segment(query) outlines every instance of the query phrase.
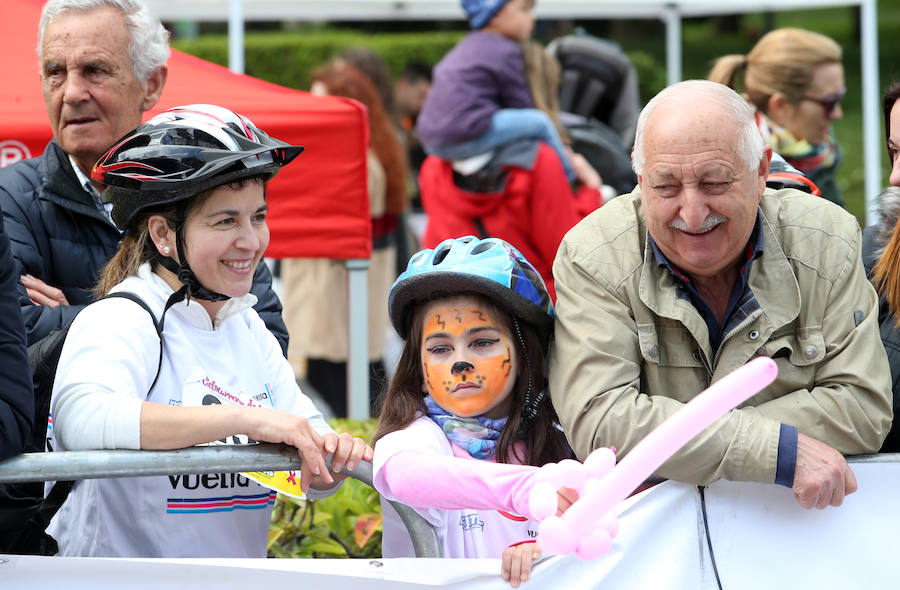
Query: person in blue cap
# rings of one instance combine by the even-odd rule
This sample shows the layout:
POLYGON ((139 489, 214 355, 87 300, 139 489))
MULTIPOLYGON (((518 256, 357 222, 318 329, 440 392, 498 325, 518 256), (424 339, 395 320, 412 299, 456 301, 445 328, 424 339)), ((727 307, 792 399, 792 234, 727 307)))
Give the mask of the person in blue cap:
POLYGON ((569 154, 552 121, 546 113, 536 108, 527 82, 522 44, 529 39, 534 25, 534 0, 462 0, 462 6, 473 31, 455 46, 433 69, 432 87, 417 120, 416 132, 426 151, 446 160, 462 160, 486 153, 501 145, 523 138, 539 139, 550 145, 560 157, 569 181, 577 178, 569 154))

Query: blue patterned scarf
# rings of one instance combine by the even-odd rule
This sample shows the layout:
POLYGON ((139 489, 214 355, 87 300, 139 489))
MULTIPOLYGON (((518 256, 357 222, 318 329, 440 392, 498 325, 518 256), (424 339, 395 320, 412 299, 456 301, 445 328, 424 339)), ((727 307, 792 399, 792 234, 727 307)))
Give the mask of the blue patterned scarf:
POLYGON ((501 432, 507 422, 508 418, 492 419, 480 416, 472 418, 460 417, 450 414, 443 408, 430 396, 426 396, 424 400, 427 408, 427 414, 443 431, 449 440, 467 451, 473 458, 484 459, 493 455, 501 432))

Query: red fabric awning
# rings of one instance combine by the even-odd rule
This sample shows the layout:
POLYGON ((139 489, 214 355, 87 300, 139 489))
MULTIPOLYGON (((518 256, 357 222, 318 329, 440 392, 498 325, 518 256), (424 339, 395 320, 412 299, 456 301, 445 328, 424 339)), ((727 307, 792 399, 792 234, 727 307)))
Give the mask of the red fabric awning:
MULTIPOLYGON (((276 258, 294 257, 369 258, 371 251, 371 225, 369 217, 365 154, 368 138, 365 107, 354 101, 336 97, 320 97, 232 72, 225 68, 174 50, 170 59, 168 80, 159 103, 145 115, 144 120, 172 106, 194 103, 210 103, 220 105, 245 115, 270 135, 287 142, 305 146, 305 151, 269 184, 268 195, 271 242, 266 256, 276 258)), ((0 89, 0 166, 41 154, 52 135, 42 95, 36 50, 38 26, 43 0, 4 0, 0 9, 0 18, 11 26, 0 39, 3 62, 0 89)))

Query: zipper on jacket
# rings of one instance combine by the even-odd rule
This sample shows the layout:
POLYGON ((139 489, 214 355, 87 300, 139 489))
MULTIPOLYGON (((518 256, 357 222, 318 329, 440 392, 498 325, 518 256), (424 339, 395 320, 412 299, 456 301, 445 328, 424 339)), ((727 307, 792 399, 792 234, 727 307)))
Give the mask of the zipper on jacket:
POLYGON ((703 367, 706 371, 707 374, 706 387, 710 387, 712 376, 712 372, 703 354, 702 350, 698 344, 694 351, 694 357, 703 367))
POLYGON ((713 357, 713 367, 717 366, 717 364, 722 349, 727 340, 737 335, 752 324, 757 318, 761 311, 758 313, 752 314, 734 329, 727 334, 725 336, 720 343, 713 357))

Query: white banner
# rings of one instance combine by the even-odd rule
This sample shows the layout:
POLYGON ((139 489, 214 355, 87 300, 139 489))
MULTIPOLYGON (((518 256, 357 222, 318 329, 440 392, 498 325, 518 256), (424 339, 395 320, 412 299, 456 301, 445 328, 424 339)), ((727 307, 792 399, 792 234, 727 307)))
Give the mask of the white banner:
MULTIPOLYGON (((552 556, 535 565, 531 580, 521 588, 681 589, 843 589, 894 588, 900 586, 900 563, 893 551, 900 523, 900 463, 853 464, 860 491, 847 497, 842 508, 804 510, 797 504, 790 489, 773 485, 719 482, 706 488, 705 499, 710 541, 708 545, 700 497, 696 487, 672 482, 663 483, 620 504, 620 532, 611 551, 601 559, 585 563, 573 556, 552 556)), ((345 590, 435 588, 502 590, 509 587, 499 577, 499 560, 403 559, 367 560, 291 560, 239 559, 143 560, 0 556, 0 586, 5 590, 42 587, 76 589, 235 589, 288 587, 345 590)))

